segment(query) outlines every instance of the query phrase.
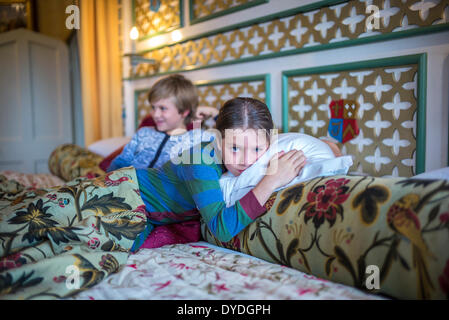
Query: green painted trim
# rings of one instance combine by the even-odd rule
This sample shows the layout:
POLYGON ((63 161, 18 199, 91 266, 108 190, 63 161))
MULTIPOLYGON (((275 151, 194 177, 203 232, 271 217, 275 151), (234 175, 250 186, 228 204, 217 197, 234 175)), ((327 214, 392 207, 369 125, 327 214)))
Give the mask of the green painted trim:
POLYGON ((130 9, 132 9, 131 13, 132 17, 132 26, 135 26, 136 21, 135 8, 135 0, 131 0, 131 4, 132 8, 130 9))
POLYGON ((271 73, 270 75, 269 73, 265 75, 265 103, 270 111, 270 113, 272 109, 271 106, 271 73))
POLYGON ((244 82, 265 80, 266 74, 262 74, 260 75, 256 75, 237 77, 229 78, 214 80, 204 80, 196 81, 193 83, 197 86, 203 86, 212 85, 225 84, 241 82, 244 82))
POLYGON ((288 132, 289 127, 288 124, 288 111, 289 107, 288 103, 289 99, 288 94, 288 77, 283 71, 282 76, 282 91, 281 89, 282 95, 282 106, 281 111, 282 109, 282 132, 288 132))
POLYGON ((189 0, 188 4, 188 8, 189 12, 188 11, 189 17, 189 25, 192 25, 192 18, 194 15, 193 7, 192 2, 192 0, 189 0))
POLYGON ((254 75, 239 77, 230 78, 214 80, 203 80, 194 82, 195 85, 200 87, 202 86, 206 86, 224 84, 255 81, 265 81, 265 103, 270 111, 271 111, 271 74, 261 74, 259 75, 254 75))
POLYGON ((417 107, 416 144, 415 175, 425 171, 426 141, 426 102, 427 80, 427 53, 413 55, 401 56, 340 64, 316 67, 283 71, 282 74, 282 126, 283 132, 288 132, 289 128, 288 123, 289 119, 288 114, 289 109, 288 102, 288 78, 292 76, 297 76, 315 74, 338 72, 346 71, 369 68, 387 67, 410 64, 418 64, 418 86, 417 90, 418 94, 417 107))
MULTIPOLYGON (((226 84, 243 82, 258 81, 265 81, 265 98, 266 104, 271 112, 271 74, 261 74, 259 75, 254 75, 239 77, 229 78, 214 80, 202 80, 193 82, 195 86, 201 87, 204 86, 226 84)), ((145 89, 140 89, 134 90, 134 104, 135 124, 135 128, 139 127, 138 126, 138 96, 143 92, 149 92, 150 88, 145 89)))
POLYGON ((252 7, 269 2, 269 0, 256 0, 239 5, 232 7, 228 9, 205 16, 204 16, 200 18, 195 18, 194 16, 193 3, 194 0, 189 0, 189 11, 190 23, 191 25, 206 21, 212 19, 226 15, 252 7))
POLYGON ((134 106, 135 124, 135 129, 136 131, 139 125, 138 116, 138 96, 143 92, 149 92, 150 89, 149 88, 147 89, 142 89, 134 90, 134 106))
POLYGON ((324 66, 283 71, 282 74, 288 76, 295 76, 309 74, 318 74, 318 73, 354 70, 365 68, 369 68, 386 67, 394 66, 406 64, 419 63, 420 59, 423 54, 413 54, 415 55, 397 56, 393 57, 376 59, 372 60, 368 60, 339 64, 324 66))
POLYGON ((180 0, 179 2, 180 10, 180 28, 181 28, 185 27, 184 10, 184 0, 180 0))
POLYGON ((418 62, 418 89, 417 87, 418 98, 416 140, 417 138, 416 147, 416 173, 414 174, 419 174, 425 172, 426 150, 426 117, 427 85, 427 53, 422 53, 424 54, 419 55, 418 62))
MULTIPOLYGON (((173 31, 184 27, 184 14, 183 1, 185 0, 178 0, 179 9, 180 13, 180 24, 173 26, 170 27, 164 30, 158 31, 159 32, 149 34, 139 38, 136 40, 139 42, 146 40, 153 37, 169 33, 173 31)), ((132 6, 133 26, 135 26, 136 22, 135 5, 135 1, 137 0, 132 0, 132 6)))

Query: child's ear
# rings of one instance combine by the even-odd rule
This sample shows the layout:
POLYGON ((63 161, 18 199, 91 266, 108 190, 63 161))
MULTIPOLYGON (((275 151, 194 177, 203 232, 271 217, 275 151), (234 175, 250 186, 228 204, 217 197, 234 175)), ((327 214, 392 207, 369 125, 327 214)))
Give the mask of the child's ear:
POLYGON ((182 117, 185 118, 189 115, 191 111, 190 110, 186 110, 182 113, 182 117))

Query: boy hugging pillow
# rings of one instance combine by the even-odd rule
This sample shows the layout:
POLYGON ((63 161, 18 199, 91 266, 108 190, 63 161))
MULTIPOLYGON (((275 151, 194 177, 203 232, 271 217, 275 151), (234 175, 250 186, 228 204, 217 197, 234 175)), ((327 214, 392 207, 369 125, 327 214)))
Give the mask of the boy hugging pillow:
POLYGON ((281 151, 287 152, 293 149, 302 150, 306 158, 306 164, 297 177, 288 184, 283 187, 275 190, 277 191, 308 180, 318 177, 337 175, 346 175, 353 162, 351 156, 344 156, 336 157, 329 145, 321 140, 305 134, 297 133, 283 133, 273 137, 272 142, 267 152, 252 165, 244 171, 240 176, 236 177, 229 172, 224 173, 219 181, 227 207, 232 205, 255 187, 265 174, 270 160, 277 153, 281 151))

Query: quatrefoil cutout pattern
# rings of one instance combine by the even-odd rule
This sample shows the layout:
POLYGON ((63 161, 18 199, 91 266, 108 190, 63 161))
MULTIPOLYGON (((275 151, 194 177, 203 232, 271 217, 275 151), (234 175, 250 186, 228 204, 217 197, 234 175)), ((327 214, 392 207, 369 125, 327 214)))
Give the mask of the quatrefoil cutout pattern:
POLYGON ((342 99, 355 101, 358 105, 357 113, 353 118, 357 123, 359 132, 357 136, 343 144, 339 144, 343 154, 353 155, 354 164, 349 171, 361 172, 375 176, 411 176, 415 174, 416 160, 416 124, 417 102, 417 64, 394 67, 382 67, 340 72, 324 73, 288 77, 288 131, 300 132, 319 137, 329 137, 328 129, 332 116, 329 106, 332 102, 342 99))

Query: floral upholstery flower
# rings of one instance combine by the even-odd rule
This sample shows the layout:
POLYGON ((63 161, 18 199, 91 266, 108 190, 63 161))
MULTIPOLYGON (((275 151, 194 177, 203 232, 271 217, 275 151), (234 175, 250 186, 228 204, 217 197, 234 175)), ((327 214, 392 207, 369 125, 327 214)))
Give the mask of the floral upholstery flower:
POLYGON ((0 272, 1 272, 19 267, 26 263, 26 259, 22 257, 21 253, 16 253, 5 257, 0 258, 0 272))
POLYGON ((439 217, 441 223, 444 224, 448 223, 449 221, 449 212, 444 212, 446 213, 442 213, 439 217))
POLYGON ((100 246, 100 240, 96 237, 94 237, 90 239, 87 243, 89 247, 89 248, 94 249, 98 248, 99 244, 100 246))
POLYGON ((449 260, 447 260, 446 265, 443 271, 443 274, 438 278, 440 286, 442 290, 446 295, 449 300, 449 260))
POLYGON ((25 224, 28 228, 28 232, 24 234, 23 239, 28 241, 30 243, 41 241, 50 235, 53 241, 57 244, 61 242, 68 242, 69 239, 79 241, 78 236, 73 232, 81 228, 75 227, 59 227, 57 221, 50 219, 53 215, 46 212, 51 206, 44 206, 41 198, 35 203, 30 203, 25 211, 20 211, 12 218, 7 221, 11 224, 25 224))
POLYGON ((56 226, 57 222, 51 219, 52 215, 45 212, 51 207, 47 206, 44 207, 42 199, 40 199, 35 203, 30 203, 25 211, 21 211, 17 212, 15 216, 7 221, 11 224, 28 224, 28 233, 24 235, 24 239, 27 239, 30 243, 35 240, 40 241, 44 235, 40 232, 44 229, 50 228, 56 226))
POLYGON ((300 212, 305 211, 304 221, 307 223, 311 218, 314 224, 317 229, 327 220, 332 228, 336 220, 337 214, 339 214, 343 219, 343 209, 341 205, 348 198, 350 194, 346 192, 350 189, 346 185, 351 180, 343 178, 333 179, 326 181, 324 185, 319 185, 307 194, 307 202, 303 207, 300 212))

